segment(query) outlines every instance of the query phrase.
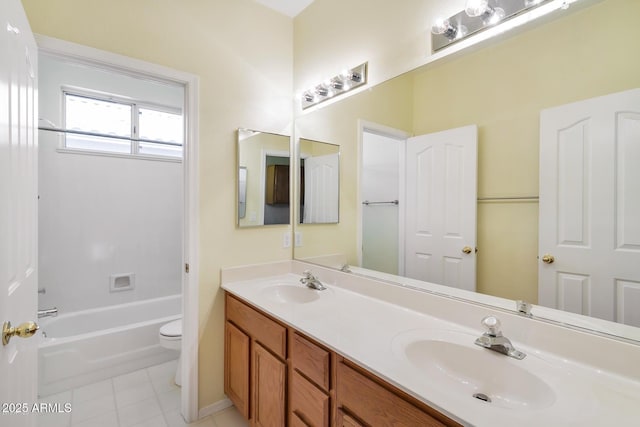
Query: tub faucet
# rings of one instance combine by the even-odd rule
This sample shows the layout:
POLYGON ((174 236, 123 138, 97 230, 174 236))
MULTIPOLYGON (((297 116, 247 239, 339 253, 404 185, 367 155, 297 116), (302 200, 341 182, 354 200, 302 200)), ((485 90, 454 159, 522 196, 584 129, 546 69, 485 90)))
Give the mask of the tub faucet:
POLYGON ((326 288, 309 270, 305 270, 303 274, 304 274, 304 277, 300 279, 300 282, 310 288, 316 290, 325 290, 326 288))
POLYGON ((515 349, 509 339, 503 336, 502 332, 500 330, 501 323, 495 316, 487 316, 481 320, 482 325, 488 330, 483 335, 475 340, 475 344, 493 351, 495 351, 520 360, 524 359, 526 354, 515 349))
POLYGON ((38 318, 49 317, 53 317, 57 316, 58 312, 58 311, 57 307, 55 307, 50 309, 38 310, 37 315, 38 318))

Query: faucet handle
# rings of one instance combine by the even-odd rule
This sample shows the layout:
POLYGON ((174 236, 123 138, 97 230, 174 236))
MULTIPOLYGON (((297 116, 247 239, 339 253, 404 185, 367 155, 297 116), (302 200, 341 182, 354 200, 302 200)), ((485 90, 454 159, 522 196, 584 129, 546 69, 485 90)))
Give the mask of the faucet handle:
POLYGON ((304 278, 309 279, 310 279, 314 276, 313 275, 310 270, 304 270, 303 272, 304 278))
POLYGON ((499 319, 494 316, 487 316, 482 319, 481 324, 485 327, 487 331, 486 333, 492 336, 502 336, 501 329, 501 323, 499 319))

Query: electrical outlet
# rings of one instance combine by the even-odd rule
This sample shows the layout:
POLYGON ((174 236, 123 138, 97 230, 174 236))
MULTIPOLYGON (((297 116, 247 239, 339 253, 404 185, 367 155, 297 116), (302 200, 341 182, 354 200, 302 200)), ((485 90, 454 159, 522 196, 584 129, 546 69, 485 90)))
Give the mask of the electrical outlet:
POLYGON ((300 247, 303 246, 302 241, 302 233, 300 232, 295 232, 295 245, 296 247, 300 247))
POLYGON ((291 247, 291 233, 289 232, 285 232, 283 235, 283 248, 287 248, 291 247))

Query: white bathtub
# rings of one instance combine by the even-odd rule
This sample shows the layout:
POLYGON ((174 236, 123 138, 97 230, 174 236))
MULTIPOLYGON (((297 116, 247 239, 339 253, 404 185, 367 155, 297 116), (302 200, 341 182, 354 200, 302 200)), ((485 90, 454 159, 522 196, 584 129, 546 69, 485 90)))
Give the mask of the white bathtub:
POLYGON ((41 319, 40 326, 42 333, 39 346, 39 396, 46 396, 130 372, 177 358, 178 352, 159 347, 158 330, 163 324, 181 317, 181 294, 166 297, 102 308, 60 314, 56 317, 41 319))

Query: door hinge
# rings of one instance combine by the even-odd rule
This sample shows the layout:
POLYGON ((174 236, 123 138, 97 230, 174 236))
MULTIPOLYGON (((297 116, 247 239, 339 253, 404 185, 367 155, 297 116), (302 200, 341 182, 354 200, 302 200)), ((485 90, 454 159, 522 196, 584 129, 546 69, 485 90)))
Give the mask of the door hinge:
POLYGON ((189 273, 189 270, 190 268, 188 263, 185 263, 185 273, 189 273))

